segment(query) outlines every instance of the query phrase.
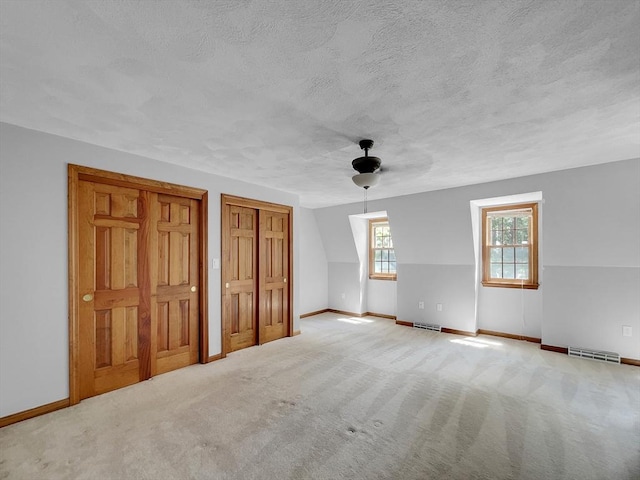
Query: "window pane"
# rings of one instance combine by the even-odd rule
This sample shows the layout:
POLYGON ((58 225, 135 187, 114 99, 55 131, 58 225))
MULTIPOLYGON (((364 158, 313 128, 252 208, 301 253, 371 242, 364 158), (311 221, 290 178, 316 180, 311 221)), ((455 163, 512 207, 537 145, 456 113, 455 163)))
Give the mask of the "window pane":
POLYGON ((511 279, 515 278, 515 268, 514 264, 503 264, 503 278, 507 279, 511 279))
POLYGON ((389 257, 388 257, 390 262, 395 262, 396 260, 395 251, 393 250, 389 250, 389 257))
POLYGON ((375 241, 375 247, 377 248, 381 248, 383 246, 382 243, 382 237, 376 236, 375 241))
POLYGON ((501 245, 502 243, 502 231, 500 230, 492 230, 491 246, 492 245, 501 245))
POLYGON ((514 228, 515 224, 515 218, 513 217, 503 217, 503 229, 506 230, 514 228))
POLYGON ((374 256, 374 260, 376 261, 380 261, 382 259, 382 255, 380 250, 375 250, 374 256))
POLYGON ((503 245, 512 245, 514 241, 514 237, 513 230, 503 230, 503 245))
POLYGON ((389 272, 392 273, 396 273, 396 264, 395 262, 391 263, 390 261, 389 266, 389 272))
POLYGON ((491 229, 494 230, 498 230, 502 229, 502 218, 500 217, 495 217, 491 218, 491 229))
POLYGON ((502 261, 502 248, 491 247, 490 252, 490 261, 494 263, 498 263, 502 261))
POLYGON ((529 251, 528 247, 518 247, 515 249, 516 259, 516 263, 523 264, 528 264, 529 258, 529 251))
POLYGON ((523 229, 528 229, 529 225, 529 217, 518 217, 516 223, 516 228, 523 229))
POLYGON ((388 261, 388 250, 382 250, 381 253, 381 257, 382 261, 388 261))
POLYGON ((376 261, 375 264, 375 273, 382 273, 382 262, 380 261, 376 261))
POLYGON ((491 278, 502 278, 502 264, 498 264, 492 263, 491 266, 491 278))
POLYGON ((383 237, 383 247, 388 248, 389 246, 389 237, 383 237))
POLYGON ((521 264, 517 264, 519 265, 516 265, 516 277, 517 279, 521 279, 528 280, 529 278, 529 269, 528 265, 521 264))
POLYGON ((503 251, 503 262, 506 263, 514 263, 515 254, 514 253, 514 248, 512 247, 510 248, 504 248, 503 251))
POLYGON ((528 229, 519 229, 517 230, 516 231, 516 243, 519 244, 524 244, 528 243, 529 238, 529 234, 528 229))

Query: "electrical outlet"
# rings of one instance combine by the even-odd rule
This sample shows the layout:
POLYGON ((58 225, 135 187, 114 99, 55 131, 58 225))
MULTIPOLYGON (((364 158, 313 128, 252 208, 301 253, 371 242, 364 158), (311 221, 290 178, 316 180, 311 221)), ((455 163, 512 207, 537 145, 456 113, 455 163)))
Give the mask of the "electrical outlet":
POLYGON ((420 309, 424 309, 425 308, 424 306, 424 302, 422 301, 420 301, 418 305, 419 310, 420 309))
POLYGON ((214 259, 211 259, 211 268, 214 269, 219 269, 220 267, 220 259, 216 258, 212 258, 214 259))
POLYGON ((440 312, 443 310, 443 305, 441 303, 437 303, 436 305, 436 309, 439 313, 440 312))
POLYGON ((627 337, 631 337, 632 335, 632 327, 630 326, 625 325, 623 326, 622 327, 622 332, 623 336, 627 337))

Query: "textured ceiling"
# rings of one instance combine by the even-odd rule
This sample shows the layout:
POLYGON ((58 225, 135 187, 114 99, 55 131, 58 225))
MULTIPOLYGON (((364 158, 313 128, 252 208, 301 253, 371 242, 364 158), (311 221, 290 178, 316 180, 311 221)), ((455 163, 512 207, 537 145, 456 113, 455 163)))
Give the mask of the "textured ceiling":
POLYGON ((362 200, 362 192, 351 181, 351 160, 362 154, 356 141, 369 137, 377 142, 370 154, 381 157, 384 170, 381 183, 369 191, 369 198, 381 198, 638 157, 640 153, 640 2, 631 0, 541 1, 349 1, 343 0, 301 1, 177 1, 26 1, 0 0, 1 43, 0 120, 17 125, 300 194, 301 206, 316 207, 362 200))

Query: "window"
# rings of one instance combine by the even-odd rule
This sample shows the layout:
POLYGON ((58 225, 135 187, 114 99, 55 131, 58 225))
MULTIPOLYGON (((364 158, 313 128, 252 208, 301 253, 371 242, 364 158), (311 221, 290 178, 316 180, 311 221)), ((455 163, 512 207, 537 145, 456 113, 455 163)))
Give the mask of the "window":
POLYGON ((537 203, 486 208, 482 209, 483 239, 483 286, 490 286, 538 289, 538 234, 537 203))
POLYGON ((369 220, 369 236, 370 240, 369 257, 369 279, 396 280, 396 261, 390 229, 389 223, 386 217, 369 220))

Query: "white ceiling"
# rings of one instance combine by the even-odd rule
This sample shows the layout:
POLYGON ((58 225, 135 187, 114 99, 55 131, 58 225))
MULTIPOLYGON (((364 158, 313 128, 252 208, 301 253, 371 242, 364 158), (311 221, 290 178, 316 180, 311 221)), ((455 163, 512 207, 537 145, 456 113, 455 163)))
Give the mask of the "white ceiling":
POLYGON ((356 141, 371 137, 376 143, 370 154, 381 157, 384 169, 382 183, 369 191, 370 200, 631 158, 640 157, 640 2, 636 0, 427 1, 349 0, 86 1, 0 0, 1 44, 0 121, 300 194, 301 206, 318 207, 362 200, 362 192, 351 181, 351 160, 362 154, 356 141))

